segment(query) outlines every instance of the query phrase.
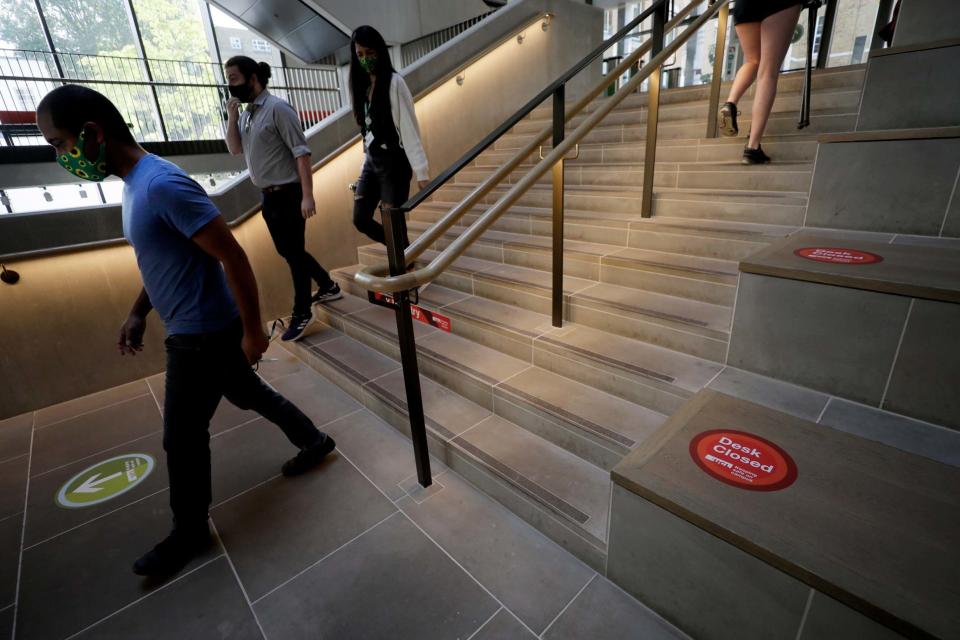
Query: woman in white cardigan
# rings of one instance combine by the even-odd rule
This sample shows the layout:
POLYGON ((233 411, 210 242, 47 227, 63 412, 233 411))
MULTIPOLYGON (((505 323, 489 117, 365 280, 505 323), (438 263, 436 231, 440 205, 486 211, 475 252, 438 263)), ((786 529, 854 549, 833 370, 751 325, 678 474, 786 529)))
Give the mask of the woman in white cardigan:
POLYGON ((384 227, 373 218, 379 203, 385 207, 398 207, 408 199, 412 175, 416 175, 419 188, 426 186, 429 177, 428 164, 420 137, 412 96, 402 77, 393 69, 384 39, 372 26, 360 26, 353 32, 351 43, 350 86, 354 116, 363 134, 365 157, 360 176, 356 184, 353 222, 356 228, 377 242, 385 243, 384 227))

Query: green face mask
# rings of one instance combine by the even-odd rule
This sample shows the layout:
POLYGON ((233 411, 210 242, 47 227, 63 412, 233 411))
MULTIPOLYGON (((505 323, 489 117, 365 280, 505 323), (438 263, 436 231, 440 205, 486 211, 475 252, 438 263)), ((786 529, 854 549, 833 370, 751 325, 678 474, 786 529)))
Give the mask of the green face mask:
POLYGON ((100 143, 98 158, 92 162, 86 159, 82 152, 84 145, 84 132, 81 132, 76 144, 69 152, 59 155, 57 159, 58 164, 72 174, 82 179, 99 182, 105 179, 109 174, 106 168, 105 155, 105 143, 100 143))
POLYGON ((373 73, 376 66, 377 60, 376 56, 371 55, 363 58, 358 58, 360 64, 363 69, 368 73, 373 73))

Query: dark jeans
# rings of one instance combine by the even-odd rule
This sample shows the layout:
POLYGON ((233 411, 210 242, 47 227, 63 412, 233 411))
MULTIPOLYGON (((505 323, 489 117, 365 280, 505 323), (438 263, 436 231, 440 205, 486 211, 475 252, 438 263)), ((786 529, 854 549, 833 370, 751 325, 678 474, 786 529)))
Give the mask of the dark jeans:
POLYGON ((262 203, 263 216, 277 251, 288 263, 292 275, 294 290, 293 315, 306 315, 310 313, 311 301, 311 279, 315 281, 321 291, 326 291, 334 284, 328 273, 305 248, 305 221, 301 212, 302 190, 299 184, 292 184, 282 189, 263 194, 262 203))
MULTIPOLYGON (((355 227, 374 241, 385 244, 385 233, 382 224, 374 220, 374 214, 381 201, 396 206, 404 204, 408 200, 412 171, 403 149, 398 149, 378 155, 367 154, 356 186, 353 219, 355 227)), ((404 248, 409 245, 409 239, 404 237, 404 248)))
POLYGON ((253 410, 280 427, 294 445, 301 448, 315 444, 325 437, 299 409, 267 385, 251 368, 241 347, 242 325, 238 319, 219 332, 204 334, 181 334, 169 336, 165 341, 167 358, 163 445, 166 452, 170 489, 170 502, 176 526, 188 529, 205 525, 211 500, 211 470, 209 424, 222 396, 239 408, 253 410))

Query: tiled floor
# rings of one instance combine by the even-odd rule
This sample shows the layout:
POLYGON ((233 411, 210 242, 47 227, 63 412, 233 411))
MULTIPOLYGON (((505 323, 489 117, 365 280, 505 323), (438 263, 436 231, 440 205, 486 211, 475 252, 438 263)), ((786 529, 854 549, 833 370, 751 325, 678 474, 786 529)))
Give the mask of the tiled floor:
POLYGON ((338 450, 315 471, 293 480, 279 476, 279 465, 294 452, 279 430, 257 416, 222 403, 212 425, 214 505, 210 513, 219 544, 167 583, 145 581, 131 573, 131 562, 166 534, 170 523, 161 436, 162 375, 0 422, 0 639, 126 638, 411 639, 558 639, 675 638, 684 636, 578 560, 434 460, 435 486, 423 492, 414 478, 410 442, 338 388, 296 361, 285 350, 273 348, 260 373, 338 441, 338 450), (153 455, 158 464, 151 475, 131 491, 99 505, 82 509, 59 508, 54 497, 63 483, 97 462, 131 451, 153 455))

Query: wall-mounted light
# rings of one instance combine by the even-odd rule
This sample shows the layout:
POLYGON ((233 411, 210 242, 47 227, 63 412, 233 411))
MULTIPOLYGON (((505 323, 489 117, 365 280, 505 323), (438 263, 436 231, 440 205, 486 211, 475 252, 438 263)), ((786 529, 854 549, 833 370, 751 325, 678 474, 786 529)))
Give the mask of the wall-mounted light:
POLYGON ((7 284, 12 285, 18 282, 20 278, 19 274, 15 271, 11 270, 7 270, 4 265, 0 264, 0 280, 7 284))
POLYGON ((517 42, 518 44, 522 45, 525 39, 525 34, 522 33, 517 35, 517 42))
POLYGON ((43 195, 44 200, 47 202, 52 202, 54 198, 52 193, 48 192, 46 187, 41 187, 43 195))
POLYGON ((456 82, 458 86, 462 86, 464 84, 465 78, 465 73, 462 72, 456 76, 456 82))
POLYGON ((547 13, 541 23, 541 28, 543 31, 547 31, 551 24, 552 18, 552 14, 547 13))
POLYGON ((82 184, 78 184, 79 191, 78 191, 80 199, 85 199, 89 196, 88 195, 82 184))

